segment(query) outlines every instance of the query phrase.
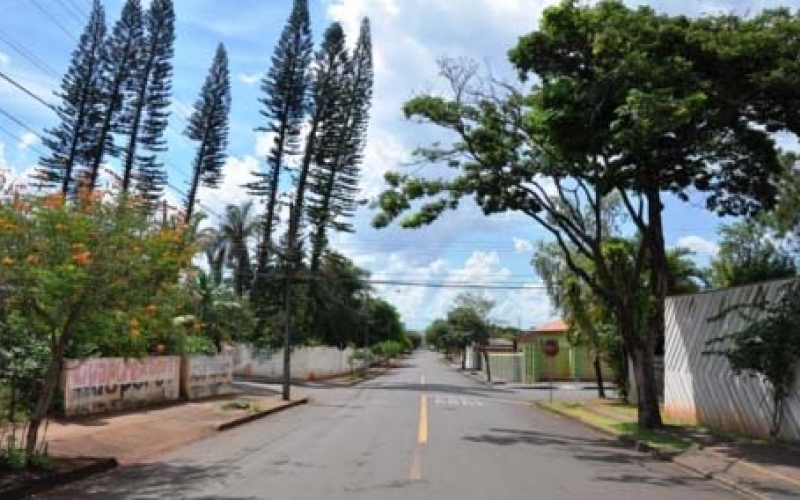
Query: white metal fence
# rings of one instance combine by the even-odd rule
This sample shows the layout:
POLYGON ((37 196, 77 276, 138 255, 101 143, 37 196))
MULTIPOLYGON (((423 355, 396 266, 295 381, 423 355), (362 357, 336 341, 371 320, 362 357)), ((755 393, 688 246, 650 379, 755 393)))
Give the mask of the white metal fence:
MULTIPOLYGON (((713 427, 761 437, 768 437, 772 411, 772 403, 767 383, 759 378, 735 375, 724 356, 702 354, 709 349, 707 341, 718 336, 740 330, 747 325, 745 318, 735 312, 726 315, 721 321, 708 322, 721 312, 735 305, 752 303, 763 298, 776 300, 785 285, 800 286, 800 279, 775 281, 705 293, 667 298, 666 305, 664 414, 690 422, 697 422, 713 427)), ((784 411, 781 436, 786 439, 800 440, 800 366, 798 366, 798 380, 784 411)))
POLYGON ((492 380, 501 380, 507 382, 524 382, 525 367, 524 362, 524 353, 489 353, 489 360, 491 371, 492 380))

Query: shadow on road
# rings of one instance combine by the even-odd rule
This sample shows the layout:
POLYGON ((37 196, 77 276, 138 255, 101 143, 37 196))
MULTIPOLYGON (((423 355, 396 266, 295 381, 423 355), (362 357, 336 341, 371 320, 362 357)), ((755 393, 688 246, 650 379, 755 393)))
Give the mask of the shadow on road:
POLYGON ((144 463, 126 466, 88 480, 72 484, 67 487, 36 496, 39 500, 65 500, 69 499, 94 500, 120 499, 129 500, 151 500, 175 497, 176 492, 180 492, 180 498, 230 500, 257 500, 258 497, 227 496, 223 493, 211 495, 204 494, 204 487, 219 484, 231 476, 231 469, 217 464, 207 466, 177 465, 162 463, 144 463))
MULTIPOLYGON (((623 444, 602 438, 590 438, 544 433, 531 430, 521 430, 497 428, 490 428, 488 433, 479 435, 462 437, 466 441, 504 446, 528 445, 554 448, 560 451, 566 451, 574 458, 581 461, 590 461, 610 464, 629 465, 663 462, 656 458, 627 449, 623 444)), ((597 476, 596 480, 613 482, 646 484, 661 487, 673 487, 677 485, 694 485, 708 481, 707 479, 676 475, 664 476, 655 472, 651 474, 638 474, 622 473, 618 475, 597 476)), ((644 472, 649 469, 645 465, 644 472)))

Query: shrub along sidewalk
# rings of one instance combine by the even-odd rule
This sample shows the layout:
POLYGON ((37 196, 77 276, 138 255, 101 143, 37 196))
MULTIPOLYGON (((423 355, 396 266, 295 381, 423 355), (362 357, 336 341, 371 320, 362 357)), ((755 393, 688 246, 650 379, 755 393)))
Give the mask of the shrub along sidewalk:
POLYGON ((537 401, 535 405, 546 410, 577 420, 643 451, 651 452, 661 458, 670 460, 705 477, 715 479, 726 485, 756 498, 800 498, 800 445, 772 442, 715 432, 705 428, 667 419, 663 429, 652 431, 639 431, 636 424, 637 412, 635 407, 612 400, 592 400, 577 402, 555 402, 537 401))

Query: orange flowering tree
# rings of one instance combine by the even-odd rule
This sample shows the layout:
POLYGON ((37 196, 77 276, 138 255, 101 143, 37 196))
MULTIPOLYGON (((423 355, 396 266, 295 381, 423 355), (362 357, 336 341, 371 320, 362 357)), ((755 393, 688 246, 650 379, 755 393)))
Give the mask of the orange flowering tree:
POLYGON ((95 355, 140 356, 164 351, 168 343, 175 311, 181 308, 181 271, 189 266, 194 250, 187 241, 184 228, 151 224, 136 203, 105 202, 99 194, 85 193, 75 201, 65 201, 61 195, 0 201, 0 318, 13 316, 25 331, 46 341, 49 346, 49 358, 43 370, 26 440, 26 452, 32 457, 36 447, 38 427, 49 409, 65 355, 80 357, 95 355))

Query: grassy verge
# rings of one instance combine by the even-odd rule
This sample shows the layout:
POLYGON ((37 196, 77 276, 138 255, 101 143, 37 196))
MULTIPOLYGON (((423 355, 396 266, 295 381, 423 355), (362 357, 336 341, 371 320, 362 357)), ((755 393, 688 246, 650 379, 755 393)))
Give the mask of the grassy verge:
POLYGON ((587 409, 582 403, 564 402, 548 402, 542 401, 536 403, 537 406, 580 421, 616 436, 633 439, 644 443, 655 449, 673 452, 681 452, 700 448, 696 442, 677 432, 673 432, 668 429, 651 431, 638 429, 635 421, 631 422, 631 418, 636 419, 636 409, 621 405, 613 409, 626 417, 617 419, 607 415, 601 415, 587 409))

